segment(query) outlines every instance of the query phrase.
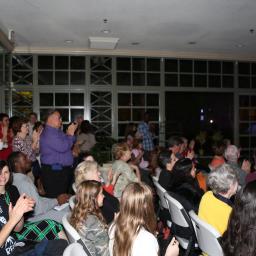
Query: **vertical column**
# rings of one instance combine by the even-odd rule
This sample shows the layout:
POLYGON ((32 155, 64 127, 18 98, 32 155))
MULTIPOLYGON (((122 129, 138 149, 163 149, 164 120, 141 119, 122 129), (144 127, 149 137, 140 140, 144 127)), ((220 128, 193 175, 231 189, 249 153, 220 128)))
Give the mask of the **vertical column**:
POLYGON ((234 144, 239 145, 239 104, 238 81, 238 62, 236 61, 234 65, 235 65, 235 70, 234 68, 235 73, 234 80, 235 78, 234 91, 234 95, 233 93, 234 101, 234 135, 234 144))

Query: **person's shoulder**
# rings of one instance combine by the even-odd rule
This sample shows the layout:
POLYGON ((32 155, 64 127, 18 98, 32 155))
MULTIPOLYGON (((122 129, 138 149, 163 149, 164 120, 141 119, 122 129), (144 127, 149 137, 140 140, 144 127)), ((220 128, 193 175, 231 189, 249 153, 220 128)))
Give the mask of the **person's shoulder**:
POLYGON ((96 215, 92 214, 89 214, 86 219, 85 222, 86 227, 90 228, 99 226, 101 223, 99 219, 96 215))
POLYGON ((143 228, 141 228, 137 236, 134 241, 132 249, 132 255, 136 256, 139 255, 157 255, 159 248, 157 240, 155 236, 154 235, 143 228))
POLYGON ((208 191, 205 193, 204 194, 202 198, 202 200, 209 200, 214 198, 213 192, 212 191, 208 191))
POLYGON ((156 241, 156 237, 151 233, 145 229, 143 228, 141 228, 138 234, 137 239, 140 240, 144 240, 144 239, 148 241, 148 240, 155 241, 156 241))

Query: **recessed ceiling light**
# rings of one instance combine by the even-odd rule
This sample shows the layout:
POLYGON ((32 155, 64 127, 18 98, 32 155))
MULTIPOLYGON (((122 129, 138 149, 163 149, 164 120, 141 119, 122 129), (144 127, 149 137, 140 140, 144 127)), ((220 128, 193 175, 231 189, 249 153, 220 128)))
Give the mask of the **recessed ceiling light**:
POLYGON ((241 48, 245 47, 245 45, 243 44, 236 44, 236 47, 241 48))
POLYGON ((108 29, 104 29, 100 31, 105 34, 108 34, 112 31, 108 29))
POLYGON ((73 43, 73 40, 65 40, 65 43, 69 44, 73 43))
POLYGON ((133 42, 130 44, 135 46, 140 44, 140 42, 133 42))
POLYGON ((190 45, 195 45, 197 43, 195 41, 191 41, 187 43, 190 45))

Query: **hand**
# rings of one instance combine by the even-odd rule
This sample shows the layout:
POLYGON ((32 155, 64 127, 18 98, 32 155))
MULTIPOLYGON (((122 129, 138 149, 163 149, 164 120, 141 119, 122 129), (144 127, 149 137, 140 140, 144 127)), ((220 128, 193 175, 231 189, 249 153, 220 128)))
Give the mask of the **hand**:
POLYGON ((179 254, 179 242, 174 238, 176 237, 173 237, 167 248, 165 255, 166 256, 178 256, 179 254))
POLYGON ((68 126, 67 131, 67 135, 73 136, 78 126, 78 124, 76 123, 72 123, 68 126))
POLYGON ((34 142, 38 142, 40 137, 41 132, 37 132, 35 129, 32 134, 32 141, 34 142))
POLYGON ((186 158, 189 158, 191 161, 195 156, 195 152, 193 150, 189 150, 191 151, 188 151, 186 158))
POLYGON ((191 140, 188 147, 190 150, 193 150, 195 145, 195 140, 191 140))
POLYGON ((29 197, 24 194, 22 194, 19 198, 14 207, 13 208, 12 203, 10 203, 9 208, 9 219, 15 222, 15 224, 17 224, 26 212, 32 211, 35 204, 35 200, 30 197, 29 197))
POLYGON ((251 169, 251 165, 250 161, 246 160, 244 160, 242 164, 241 169, 247 173, 250 173, 251 169))
POLYGON ((68 202, 68 201, 70 197, 70 195, 66 194, 60 194, 57 198, 58 204, 61 205, 68 202))
POLYGON ((169 169, 172 170, 174 166, 177 161, 178 160, 176 156, 172 153, 170 161, 170 165, 169 169))

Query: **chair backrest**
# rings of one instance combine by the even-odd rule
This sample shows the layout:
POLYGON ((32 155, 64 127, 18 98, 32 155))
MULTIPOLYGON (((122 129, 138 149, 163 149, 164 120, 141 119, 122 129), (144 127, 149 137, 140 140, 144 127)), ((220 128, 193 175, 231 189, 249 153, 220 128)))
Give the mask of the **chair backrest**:
POLYGON ((84 250, 82 245, 79 243, 73 243, 69 245, 64 251, 63 256, 88 256, 84 250))
POLYGON ((158 182, 156 178, 157 177, 152 177, 154 185, 155 185, 156 192, 159 198, 160 202, 160 204, 161 208, 168 209, 168 205, 167 205, 165 197, 164 196, 166 192, 167 194, 167 192, 158 182))
POLYGON ((202 220, 196 215, 194 211, 190 211, 189 214, 194 224, 195 229, 198 243, 199 247, 203 252, 208 254, 210 256, 223 256, 223 252, 218 240, 221 236, 219 232, 214 228, 210 225, 202 220))
POLYGON ((62 219, 62 223, 66 232, 68 238, 71 243, 76 242, 80 239, 81 239, 79 234, 71 224, 69 223, 70 213, 68 213, 64 215, 62 219))
POLYGON ((181 247, 186 250, 185 255, 188 256, 193 247, 197 247, 196 240, 196 236, 193 224, 188 214, 182 205, 177 200, 167 193, 166 192, 165 197, 166 201, 168 205, 169 210, 173 224, 174 228, 173 227, 174 234, 179 242, 181 247))
POLYGON ((191 223, 192 226, 192 223, 190 219, 190 218, 184 208, 180 203, 180 202, 167 193, 164 196, 167 203, 168 207, 171 217, 172 221, 176 224, 182 227, 189 227, 191 223))
POLYGON ((66 232, 69 242, 72 243, 76 242, 81 244, 84 250, 88 256, 92 256, 88 249, 81 239, 80 235, 79 234, 75 229, 70 223, 69 221, 70 215, 70 213, 66 213, 63 217, 62 219, 62 223, 66 232))
POLYGON ((75 203, 76 195, 72 195, 74 196, 70 197, 69 201, 69 205, 72 210, 74 209, 75 203))

